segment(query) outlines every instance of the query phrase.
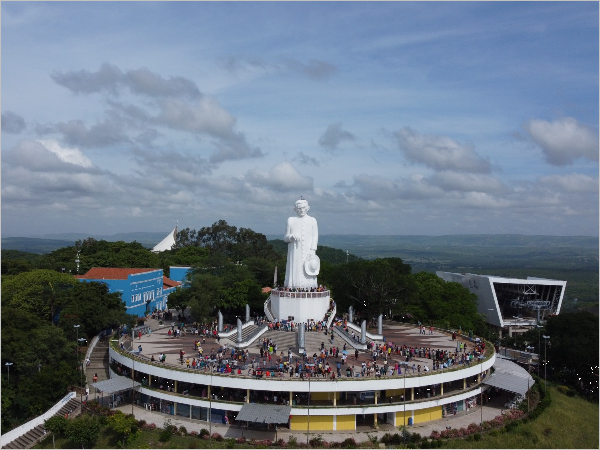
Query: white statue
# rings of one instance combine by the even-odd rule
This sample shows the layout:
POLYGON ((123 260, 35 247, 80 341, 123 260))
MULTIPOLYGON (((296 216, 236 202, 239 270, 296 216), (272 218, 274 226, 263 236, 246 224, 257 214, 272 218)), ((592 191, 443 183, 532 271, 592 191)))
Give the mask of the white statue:
POLYGON ((318 230, 316 218, 306 215, 310 208, 306 200, 301 199, 296 201, 294 209, 298 217, 288 217, 286 231, 283 240, 288 243, 288 248, 285 281, 284 286, 290 288, 306 288, 317 287, 317 277, 320 267, 320 261, 316 254, 318 239, 318 230))

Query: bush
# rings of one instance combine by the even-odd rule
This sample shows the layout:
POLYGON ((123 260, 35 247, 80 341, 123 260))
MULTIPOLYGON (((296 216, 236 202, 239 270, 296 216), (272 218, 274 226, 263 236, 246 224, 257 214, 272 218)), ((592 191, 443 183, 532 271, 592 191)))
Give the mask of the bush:
POLYGON ((474 440, 476 441, 480 441, 482 437, 483 436, 479 433, 475 433, 474 436, 474 440))
POLYGON ((209 432, 208 430, 203 428, 203 429, 200 430, 199 436, 200 438, 204 438, 205 436, 209 436, 209 432))
POLYGON ((315 436, 314 438, 309 440, 309 443, 311 447, 320 447, 323 441, 322 437, 319 434, 316 438, 315 436))
POLYGON ((186 427, 184 426, 180 426, 178 431, 181 436, 187 436, 188 433, 186 427))
POLYGON ((216 440, 218 442, 224 441, 223 440, 223 436, 218 433, 213 433, 211 437, 211 439, 216 440))
POLYGON ((44 424, 45 429, 56 434, 56 435, 60 435, 64 436, 68 425, 67 419, 62 416, 53 416, 46 420, 44 424))
POLYGON ((419 443, 421 439, 422 439, 420 434, 418 433, 411 433, 410 438, 410 442, 419 443))
POLYGON ((298 444, 298 441, 296 437, 294 436, 290 436, 288 440, 288 446, 292 448, 297 448, 298 444))
POLYGON ((172 432, 170 429, 164 429, 161 433, 159 437, 159 441, 162 442, 168 442, 171 438, 173 433, 172 432))
POLYGON ((346 439, 342 442, 341 448, 356 448, 356 442, 354 438, 351 437, 346 439))

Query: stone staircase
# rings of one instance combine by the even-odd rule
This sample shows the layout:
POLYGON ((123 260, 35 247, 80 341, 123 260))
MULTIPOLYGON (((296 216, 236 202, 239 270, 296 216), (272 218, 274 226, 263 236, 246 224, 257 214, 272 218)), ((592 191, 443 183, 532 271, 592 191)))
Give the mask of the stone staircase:
MULTIPOLYGON (((285 355, 291 346, 293 354, 298 355, 297 332, 285 331, 274 331, 270 330, 261 336, 260 342, 262 342, 262 338, 272 339, 273 343, 277 344, 277 353, 283 351, 285 355)), ((316 352, 318 353, 321 347, 321 343, 324 343, 328 349, 334 346, 342 348, 344 343, 342 339, 338 337, 335 338, 333 344, 331 344, 330 335, 326 335, 323 331, 319 332, 305 332, 304 336, 305 344, 305 350, 308 356, 316 352)), ((255 345, 259 345, 258 341, 255 345)))
MULTIPOLYGON (((242 330, 242 342, 245 342, 259 327, 253 324, 253 325, 248 326, 242 330)), ((237 329, 236 332, 229 337, 227 338, 222 338, 221 341, 226 343, 231 346, 235 346, 237 339, 237 329)))
MULTIPOLYGON (((2 448, 13 449, 27 449, 32 447, 44 438, 46 434, 43 424, 37 426, 21 436, 2 447, 2 448)), ((66 413, 70 417, 80 414, 80 403, 78 399, 73 398, 62 407, 54 416, 65 416, 66 413)))
POLYGON ((97 342, 90 356, 90 365, 86 367, 86 377, 87 385, 90 386, 93 382, 94 374, 98 374, 98 382, 109 378, 109 341, 110 337, 107 336, 97 342))

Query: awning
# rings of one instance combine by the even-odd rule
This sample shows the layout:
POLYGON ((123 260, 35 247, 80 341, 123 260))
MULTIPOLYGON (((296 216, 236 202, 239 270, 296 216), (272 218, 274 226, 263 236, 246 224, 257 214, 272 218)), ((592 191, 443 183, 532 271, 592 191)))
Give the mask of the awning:
POLYGON ((96 388, 98 391, 109 394, 128 390, 133 388, 138 388, 141 384, 123 376, 118 376, 96 383, 92 383, 92 386, 96 388))
POLYGON ((509 360, 497 357, 494 366, 495 372, 491 375, 483 380, 483 384, 495 387, 524 396, 535 382, 535 381, 525 369, 509 360))
POLYGON ((236 418, 236 421, 242 421, 272 424, 284 424, 288 423, 291 412, 291 406, 257 404, 251 403, 253 404, 244 404, 241 409, 236 418))

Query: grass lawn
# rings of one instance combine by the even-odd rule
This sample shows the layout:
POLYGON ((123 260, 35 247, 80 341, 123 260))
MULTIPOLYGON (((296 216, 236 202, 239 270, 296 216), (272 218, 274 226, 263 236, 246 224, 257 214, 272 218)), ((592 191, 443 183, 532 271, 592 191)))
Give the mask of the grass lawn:
POLYGON ((474 449, 489 448, 599 448, 599 405, 578 397, 569 397, 550 386, 552 398, 552 404, 534 421, 522 424, 509 432, 495 431, 483 434, 480 441, 457 439, 444 441, 444 448, 470 448, 474 449))

